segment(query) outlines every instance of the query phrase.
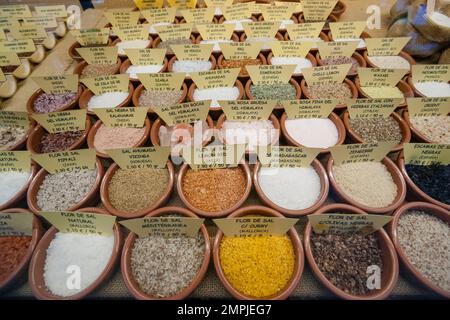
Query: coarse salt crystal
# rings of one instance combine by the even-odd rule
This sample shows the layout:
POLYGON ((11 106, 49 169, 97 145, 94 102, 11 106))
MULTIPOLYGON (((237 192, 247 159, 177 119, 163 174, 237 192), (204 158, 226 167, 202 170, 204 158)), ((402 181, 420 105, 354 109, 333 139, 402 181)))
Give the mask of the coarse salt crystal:
POLYGON ((128 96, 128 92, 110 92, 99 95, 96 95, 92 96, 88 103, 88 110, 91 110, 95 108, 112 108, 116 107, 126 100, 128 96))
POLYGON ((222 87, 206 89, 196 89, 193 94, 194 101, 212 100, 210 108, 220 108, 218 101, 223 100, 237 100, 239 96, 239 91, 238 87, 232 86, 234 87, 222 87))
POLYGON ((291 65, 295 64, 296 66, 295 70, 294 71, 295 74, 300 74, 302 73, 302 69, 312 67, 312 65, 311 61, 306 58, 298 57, 272 57, 271 62, 272 65, 291 65))
POLYGON ((141 74, 156 73, 160 72, 163 69, 164 65, 131 65, 126 71, 126 73, 130 74, 130 78, 134 79, 138 79, 137 74, 141 74))

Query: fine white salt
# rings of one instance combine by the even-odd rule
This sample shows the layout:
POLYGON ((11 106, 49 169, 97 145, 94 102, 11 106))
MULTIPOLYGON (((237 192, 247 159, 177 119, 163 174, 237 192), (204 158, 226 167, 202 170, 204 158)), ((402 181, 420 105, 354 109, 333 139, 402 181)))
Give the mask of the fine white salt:
POLYGON ((245 22, 252 22, 252 20, 250 19, 243 19, 239 20, 226 20, 222 23, 227 24, 235 24, 234 32, 235 31, 244 31, 244 29, 242 23, 245 22))
POLYGON ((365 43, 364 39, 345 38, 339 38, 341 39, 337 39, 333 40, 336 42, 353 41, 358 41, 357 49, 365 48, 366 47, 366 43, 365 43))
POLYGON ((128 98, 128 92, 109 92, 100 95, 96 95, 92 96, 88 103, 88 110, 91 110, 95 108, 112 108, 116 107, 128 98))
POLYGON ((202 60, 193 61, 195 60, 176 60, 173 64, 172 68, 173 72, 183 72, 188 74, 185 76, 189 76, 188 72, 193 72, 206 71, 210 70, 212 67, 212 63, 208 60, 200 61, 202 60))
POLYGON ((414 83, 414 87, 422 94, 427 97, 450 97, 450 84, 445 82, 429 81, 430 82, 426 82, 414 83))
POLYGON ((257 146, 265 146, 270 145, 277 135, 277 131, 270 120, 256 121, 249 122, 229 121, 227 120, 223 122, 222 131, 224 133, 225 143, 230 145, 239 144, 247 144, 247 148, 246 150, 251 152, 255 151, 257 146))
POLYGON ((31 172, 23 172, 7 171, 5 172, 0 172, 0 205, 2 205, 8 201, 18 193, 24 186, 27 182, 31 172))
POLYGON ((150 42, 150 40, 131 40, 127 41, 121 41, 116 44, 116 45, 118 48, 118 54, 123 55, 125 55, 126 54, 124 50, 125 49, 141 49, 146 48, 149 46, 150 42))
POLYGON ((285 124, 287 132, 292 138, 300 144, 306 147, 317 148, 326 148, 334 146, 338 141, 339 136, 338 131, 334 123, 330 119, 326 118, 322 119, 318 118, 313 118, 311 119, 298 119, 286 120, 285 124))
POLYGON ((311 61, 306 58, 298 57, 272 57, 271 62, 272 65, 296 65, 296 67, 294 71, 295 74, 301 74, 303 68, 308 68, 312 67, 312 65, 311 61))
POLYGON ((201 40, 200 43, 203 44, 214 44, 213 49, 213 51, 221 51, 220 44, 221 43, 230 43, 233 41, 231 40, 201 40))
POLYGON ((384 68, 403 69, 410 69, 410 65, 408 61, 404 58, 400 56, 369 56, 368 59, 376 66, 380 68, 384 68))
POLYGON ((194 101, 212 100, 210 108, 220 108, 218 101, 223 100, 237 100, 239 96, 239 91, 238 87, 232 86, 234 87, 222 87, 206 89, 196 89, 193 94, 194 101))
POLYGON ((320 178, 316 171, 310 166, 306 167, 286 168, 272 168, 262 167, 258 173, 258 179, 261 189, 268 199, 280 207, 290 210, 300 210, 308 208, 314 205, 317 201, 320 195, 321 187, 320 178))
POLYGON ((434 11, 431 15, 430 17, 432 21, 438 24, 446 27, 450 27, 450 17, 449 17, 446 15, 439 12, 434 11))
POLYGON ((146 73, 157 73, 163 69, 164 65, 130 65, 130 66, 126 71, 130 76, 130 78, 134 79, 138 79, 137 74, 146 73))
POLYGON ((66 297, 74 295, 82 291, 91 285, 100 275, 104 270, 107 265, 112 253, 114 244, 114 236, 110 236, 88 235, 76 233, 64 233, 58 232, 48 247, 47 252, 44 269, 44 280, 47 287, 50 292, 59 296, 66 297), (72 268, 80 270, 80 287, 72 286, 75 282, 70 281, 70 277, 74 272, 72 268))

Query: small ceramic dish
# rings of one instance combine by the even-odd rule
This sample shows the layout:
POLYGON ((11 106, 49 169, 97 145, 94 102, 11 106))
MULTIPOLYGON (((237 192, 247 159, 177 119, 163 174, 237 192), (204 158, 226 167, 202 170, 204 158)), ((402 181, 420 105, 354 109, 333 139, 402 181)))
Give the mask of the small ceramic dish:
POLYGON ((22 200, 27 197, 27 192, 34 178, 38 172, 39 171, 38 166, 32 163, 30 169, 30 174, 26 182, 19 191, 8 200, 2 204, 0 206, 0 211, 3 210, 16 206, 22 200))

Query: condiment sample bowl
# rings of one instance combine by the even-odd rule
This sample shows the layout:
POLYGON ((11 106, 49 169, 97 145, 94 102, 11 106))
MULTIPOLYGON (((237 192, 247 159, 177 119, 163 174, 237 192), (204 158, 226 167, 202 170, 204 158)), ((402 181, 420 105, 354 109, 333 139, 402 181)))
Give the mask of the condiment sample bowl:
MULTIPOLYGON (((95 108, 91 109, 88 108, 88 104, 90 100, 94 95, 92 91, 87 88, 86 88, 81 95, 79 101, 79 105, 80 109, 87 109, 87 114, 92 116, 96 116, 96 113, 94 112, 95 108)), ((129 82, 128 90, 128 94, 127 98, 114 108, 127 107, 132 99, 132 98, 134 91, 134 87, 132 83, 133 82, 129 82)))
MULTIPOLYGON (((300 281, 304 267, 304 254, 302 244, 297 232, 294 227, 291 227, 287 234, 289 235, 294 249, 295 257, 295 264, 293 273, 286 287, 281 289, 276 295, 264 298, 268 300, 283 300, 288 298, 290 294, 294 291, 300 281)), ((222 231, 218 229, 213 246, 213 259, 216 272, 220 280, 228 292, 235 298, 241 300, 253 300, 256 298, 244 295, 233 287, 226 277, 223 270, 220 259, 220 245, 224 235, 222 231)), ((228 218, 233 218, 250 216, 283 217, 283 215, 273 209, 262 206, 246 206, 232 213, 228 218)))
MULTIPOLYGON (((174 72, 173 69, 173 64, 178 60, 176 56, 174 56, 169 60, 168 65, 168 72, 174 72)), ((211 62, 211 66, 210 70, 215 70, 216 68, 216 59, 213 54, 211 54, 209 60, 211 62)), ((186 78, 188 79, 191 77, 188 75, 186 75, 186 78)))
POLYGON ((259 172, 262 167, 261 163, 258 161, 255 166, 253 170, 253 184, 257 194, 262 203, 267 206, 270 207, 284 215, 295 217, 300 216, 304 216, 314 212, 324 204, 327 199, 329 190, 329 181, 327 176, 326 171, 318 159, 314 159, 311 165, 317 173, 320 179, 320 194, 318 199, 315 204, 307 208, 299 210, 293 210, 284 208, 279 206, 269 199, 264 192, 259 183, 259 172))
MULTIPOLYGON (((363 56, 356 52, 354 52, 351 57, 356 60, 359 66, 359 67, 363 68, 367 67, 367 64, 363 56)), ((323 60, 322 60, 319 52, 317 52, 315 57, 319 66, 324 66, 323 60)), ((348 76, 356 76, 358 73, 358 71, 353 71, 350 69, 347 75, 348 76)))
POLYGON ((30 169, 30 174, 27 180, 27 181, 18 192, 7 201, 2 204, 0 204, 0 211, 3 210, 13 207, 18 204, 21 200, 25 198, 27 194, 27 192, 34 178, 38 172, 38 166, 32 163, 30 169))
MULTIPOLYGON (((403 51, 400 51, 398 55, 399 56, 407 60, 410 65, 410 66, 415 65, 416 63, 416 62, 412 56, 407 53, 403 51)), ((374 68, 379 68, 379 67, 372 63, 368 54, 368 51, 364 51, 363 54, 368 66, 374 68)), ((408 72, 409 73, 411 73, 411 66, 410 68, 408 72)))
MULTIPOLYGON (((311 236, 313 230, 310 222, 308 222, 305 228, 303 241, 305 248, 306 257, 315 277, 329 290, 340 298, 348 300, 381 300, 387 298, 394 288, 398 279, 399 269, 398 261, 394 246, 391 241, 387 233, 382 229, 375 232, 382 254, 383 266, 383 270, 381 274, 381 288, 374 291, 367 295, 353 295, 345 292, 334 285, 324 274, 320 269, 316 262, 312 251, 311 236)), ((314 215, 321 214, 334 213, 367 214, 366 212, 356 207, 350 205, 337 203, 324 206, 315 212, 314 215)))
POLYGON ((407 213, 410 210, 422 210, 442 220, 448 224, 450 224, 450 215, 449 211, 431 203, 423 202, 410 202, 403 205, 396 210, 393 215, 393 218, 388 226, 388 231, 396 250, 400 260, 407 271, 424 286, 442 296, 450 300, 450 292, 443 289, 432 282, 421 273, 411 262, 400 244, 398 233, 398 227, 399 221, 403 214, 407 213))
MULTIPOLYGON (((27 149, 32 153, 42 153, 41 149, 40 149, 39 145, 42 140, 43 135, 47 132, 41 125, 37 125, 30 134, 27 141, 27 149)), ((83 133, 81 137, 66 149, 60 151, 67 151, 76 149, 80 149, 86 142, 87 137, 91 127, 91 120, 87 117, 86 119, 85 128, 83 133)))
POLYGON ((169 175, 169 180, 165 190, 159 199, 158 199, 148 207, 135 212, 128 212, 117 209, 113 206, 110 200, 109 193, 109 185, 114 175, 119 168, 118 164, 112 164, 108 169, 102 181, 100 189, 100 193, 102 202, 106 210, 111 214, 121 218, 137 218, 142 217, 148 214, 152 211, 160 207, 165 204, 169 200, 172 193, 174 184, 175 176, 175 171, 172 164, 169 160, 167 163, 167 168, 169 175))
MULTIPOLYGON (((125 285, 134 297, 139 300, 181 300, 186 298, 195 290, 205 277, 209 265, 211 254, 211 241, 207 230, 204 224, 202 224, 199 231, 203 236, 205 244, 205 251, 202 264, 195 277, 189 285, 175 295, 163 298, 149 295, 142 291, 133 276, 131 268, 131 255, 137 235, 130 232, 125 241, 121 259, 121 270, 125 285)), ((170 214, 175 214, 191 218, 198 218, 195 214, 185 208, 175 207, 165 207, 156 210, 147 215, 146 217, 158 217, 170 214)))
POLYGON ((200 216, 207 218, 218 218, 227 216, 231 213, 240 208, 247 199, 250 193, 252 185, 251 172, 248 164, 246 161, 242 161, 239 165, 239 167, 245 175, 246 181, 246 186, 243 194, 239 201, 232 206, 224 210, 216 212, 212 212, 206 211, 196 207, 189 202, 185 195, 183 187, 183 181, 187 171, 192 170, 188 164, 183 164, 178 172, 176 188, 177 186, 177 192, 184 205, 190 210, 200 216))
MULTIPOLYGON (((80 208, 88 206, 97 204, 99 197, 99 191, 101 182, 105 171, 103 166, 100 160, 96 158, 96 163, 97 173, 95 181, 93 187, 85 195, 80 201, 64 211, 75 211, 80 208)), ((32 181, 28 189, 27 196, 27 203, 30 210, 34 213, 38 215, 41 210, 37 203, 37 195, 40 188, 45 178, 49 173, 43 168, 41 168, 32 181)))
POLYGON ((408 110, 405 108, 402 115, 408 126, 409 127, 412 134, 412 137, 420 142, 431 143, 433 143, 433 141, 432 141, 422 134, 421 131, 414 127, 415 126, 411 123, 408 110))
MULTIPOLYGON (((405 81, 401 80, 400 80, 396 86, 402 93, 404 97, 404 99, 396 108, 407 107, 406 98, 409 98, 414 97, 414 93, 411 88, 405 81)), ((359 93, 359 96, 363 98, 372 99, 372 97, 371 97, 365 93, 361 87, 359 77, 356 77, 354 80, 359 93)))
MULTIPOLYGON (((50 292, 47 288, 44 277, 46 259, 47 257, 47 251, 58 230, 54 227, 51 227, 44 235, 35 249, 28 272, 29 284, 33 294, 38 300, 79 300, 84 298, 93 292, 109 279, 115 269, 116 264, 118 263, 123 241, 123 236, 119 225, 115 222, 113 229, 114 243, 111 255, 106 266, 99 276, 90 286, 78 293, 67 297, 58 296, 50 292)), ((93 207, 77 210, 82 212, 100 214, 108 214, 105 210, 93 207)))
POLYGON ((405 161, 403 151, 399 153, 397 160, 397 165, 406 183, 408 189, 412 194, 415 197, 421 201, 425 201, 443 208, 450 211, 450 205, 433 198, 420 189, 413 181, 409 176, 406 169, 405 165, 405 161))
MULTIPOLYGON (((300 99, 302 95, 302 91, 299 84, 298 83, 294 78, 290 78, 289 82, 295 89, 296 94, 295 99, 295 100, 300 99)), ((253 100, 255 99, 251 93, 251 91, 250 89, 253 84, 251 79, 249 79, 246 84, 245 87, 245 92, 246 96, 249 100, 253 100)), ((279 104, 275 106, 275 109, 279 110, 284 109, 283 105, 281 104, 279 104)), ((279 97, 282 98, 284 97, 279 97)))
MULTIPOLYGON (((118 38, 114 40, 111 45, 114 46, 118 46, 116 45, 122 41, 120 38, 119 38, 118 38)), ((146 48, 151 48, 153 40, 151 36, 149 36, 147 40, 149 41, 149 43, 146 48)), ((123 59, 126 59, 127 57, 127 55, 125 54, 118 53, 118 56, 123 59)))
MULTIPOLYGON (((244 96, 244 87, 241 82, 242 81, 236 80, 234 86, 238 88, 239 92, 239 94, 236 100, 243 100, 244 96)), ((213 119, 217 119, 220 115, 222 113, 222 109, 219 105, 219 107, 210 107, 210 109, 209 113, 212 117, 213 119)), ((187 96, 189 101, 193 102, 197 101, 194 98, 194 93, 197 88, 196 84, 193 82, 190 86, 188 91, 188 95, 187 96)))
MULTIPOLYGON (((28 114, 33 114, 37 112, 34 109, 34 104, 36 100, 40 95, 44 93, 43 89, 39 89, 32 94, 28 100, 26 106, 28 114)), ((74 99, 68 103, 57 110, 54 111, 64 111, 70 109, 76 108, 83 90, 83 87, 79 84, 77 93, 74 99)))
MULTIPOLYGON (((400 128, 402 136, 401 142, 390 151, 395 152, 402 150, 404 143, 408 143, 411 139, 411 132, 407 123, 402 119, 403 118, 394 111, 390 116, 397 122, 400 128)), ((350 122, 350 117, 347 109, 343 114, 343 122, 347 131, 347 133, 351 140, 357 143, 364 143, 362 137, 356 132, 352 128, 350 122)))
MULTIPOLYGON (((220 69, 224 69, 223 62, 225 60, 226 60, 223 54, 219 54, 221 55, 217 58, 217 68, 220 69)), ((266 57, 261 53, 259 53, 257 57, 261 62, 261 65, 268 65, 266 57)), ((248 74, 244 74, 241 72, 240 71, 238 78, 242 80, 240 81, 245 81, 250 78, 248 74)))
MULTIPOLYGON (((98 130, 103 124, 102 120, 97 120, 91 129, 88 135, 87 139, 88 147, 90 148, 94 148, 95 150, 95 143, 94 145, 95 137, 95 136, 98 130)), ((132 147, 140 147, 144 145, 148 139, 150 132, 151 128, 151 124, 150 120, 147 117, 145 120, 145 130, 143 136, 137 141, 135 145, 131 146, 132 147)), ((96 153, 98 157, 106 159, 108 159, 111 157, 107 154, 96 150, 96 153)))
MULTIPOLYGON (((79 78, 83 77, 82 74, 83 69, 89 64, 85 61, 83 61, 76 65, 73 71, 73 74, 77 74, 81 77, 79 78)), ((121 62, 120 58, 117 58, 116 66, 113 73, 111 74, 115 74, 119 73, 121 62)))
MULTIPOLYGON (((311 63, 313 68, 317 66, 317 61, 315 57, 310 53, 308 53, 305 58, 308 59, 311 63)), ((272 64, 273 53, 271 51, 268 55, 267 60, 269 65, 273 65, 272 64)), ((297 77, 303 76, 302 75, 302 73, 293 73, 292 76, 297 77)))
MULTIPOLYGON (((364 39, 371 38, 371 37, 367 32, 363 31, 360 36, 360 38, 366 40, 364 39)), ((331 31, 332 30, 328 31, 327 35, 330 41, 334 41, 331 31)), ((361 53, 367 50, 367 47, 362 47, 360 48, 356 48, 356 51, 361 52, 361 53)))
MULTIPOLYGON (((7 291, 12 289, 26 280, 25 277, 32 255, 37 245, 43 234, 44 230, 39 219, 33 214, 33 226, 32 231, 31 240, 26 254, 22 260, 17 266, 13 272, 9 274, 6 278, 0 281, 0 293, 3 293, 7 291)), ((31 212, 25 209, 21 208, 11 208, 4 210, 0 211, 0 215, 8 213, 28 213, 32 214, 31 212)))
MULTIPOLYGON (((355 99, 358 98, 358 91, 355 85, 350 79, 346 78, 345 77, 344 81, 349 87, 352 93, 352 95, 351 99, 355 99)), ((314 99, 309 93, 306 88, 307 88, 307 85, 305 79, 302 79, 300 84, 301 90, 304 96, 308 99, 314 99)), ((345 102, 342 102, 335 107, 335 110, 340 110, 346 108, 346 106, 345 102)))
MULTIPOLYGON (((160 142, 159 133, 160 129, 162 126, 166 126, 165 122, 160 118, 157 118, 154 122, 151 129, 150 135, 150 139, 153 146, 160 146, 160 142)), ((214 123, 212 118, 208 115, 206 119, 207 124, 210 130, 214 128, 214 123)), ((205 146, 210 142, 211 138, 210 134, 207 139, 204 139, 203 144, 203 146, 205 146)))
MULTIPOLYGON (((121 65, 119 69, 119 73, 123 74, 127 74, 127 71, 128 69, 132 64, 130 59, 126 59, 121 65)), ((168 62, 167 58, 164 58, 163 64, 163 68, 157 73, 162 73, 166 72, 167 68, 168 62)), ((136 78, 130 76, 129 78, 132 83, 136 84, 140 83, 140 79, 136 78)))
MULTIPOLYGON (((83 59, 79 54, 76 49, 78 48, 82 48, 81 44, 76 41, 69 47, 68 54, 72 59, 79 61, 82 61, 83 59)), ((112 42, 110 38, 108 38, 108 42, 106 46, 110 46, 112 42)))
MULTIPOLYGON (((270 144, 270 145, 274 145, 279 142, 280 132, 280 123, 277 117, 272 113, 269 117, 269 120, 272 122, 274 129, 276 132, 270 144)), ((224 112, 218 119, 217 122, 216 127, 218 131, 218 137, 220 141, 222 144, 226 144, 225 134, 222 130, 223 125, 226 120, 226 116, 224 112)), ((247 149, 246 154, 254 153, 254 151, 251 151, 247 149)))
MULTIPOLYGON (((346 136, 346 132, 345 127, 341 119, 335 112, 331 112, 328 117, 335 125, 338 132, 338 140, 336 145, 340 145, 344 143, 346 136)), ((288 145, 300 147, 304 147, 291 136, 288 132, 286 126, 287 114, 288 113, 284 112, 281 117, 280 122, 281 129, 283 136, 287 141, 288 145)), ((320 151, 321 154, 329 153, 330 148, 325 148, 320 151)))
POLYGON ((406 81, 409 86, 412 90, 414 94, 415 97, 427 97, 423 94, 418 90, 416 88, 413 81, 412 76, 408 76, 406 79, 406 81))
POLYGON ((36 125, 36 123, 32 118, 29 123, 29 127, 26 132, 21 139, 18 140, 15 144, 10 146, 10 147, 3 150, 4 151, 11 151, 20 150, 26 147, 27 141, 30 135, 33 131, 36 125))
MULTIPOLYGON (((139 99, 143 91, 146 90, 143 84, 140 84, 134 91, 132 98, 132 101, 133 105, 137 107, 140 106, 139 101, 139 99)), ((182 103, 185 101, 187 94, 188 91, 186 83, 183 82, 181 90, 183 91, 181 96, 179 100, 178 99, 178 103, 182 103)), ((148 113, 155 113, 155 111, 151 108, 150 107, 148 113)))
POLYGON ((332 14, 338 18, 346 11, 347 5, 342 1, 338 1, 332 11, 332 14))
POLYGON ((390 214, 403 203, 406 195, 406 184, 400 171, 393 161, 386 157, 380 162, 384 164, 391 175, 393 180, 397 187, 397 194, 395 198, 392 203, 388 206, 384 207, 370 207, 355 201, 348 195, 344 191, 338 184, 334 175, 333 168, 333 158, 334 157, 330 156, 326 164, 326 168, 331 185, 336 195, 345 202, 351 205, 361 209, 366 212, 376 214, 390 214))

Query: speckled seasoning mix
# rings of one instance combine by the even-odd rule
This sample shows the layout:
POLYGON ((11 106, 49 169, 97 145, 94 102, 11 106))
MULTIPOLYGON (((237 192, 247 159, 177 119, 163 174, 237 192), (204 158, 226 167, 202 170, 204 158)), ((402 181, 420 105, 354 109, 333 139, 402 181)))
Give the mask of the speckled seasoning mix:
POLYGON ((75 100, 77 93, 52 94, 42 93, 36 99, 33 104, 33 111, 37 113, 48 113, 57 111, 71 103, 75 100))

